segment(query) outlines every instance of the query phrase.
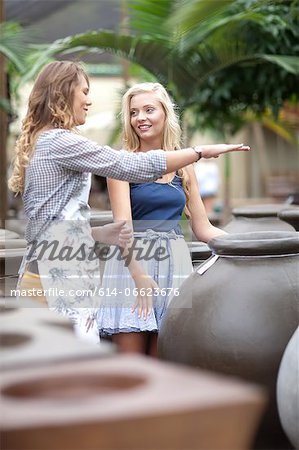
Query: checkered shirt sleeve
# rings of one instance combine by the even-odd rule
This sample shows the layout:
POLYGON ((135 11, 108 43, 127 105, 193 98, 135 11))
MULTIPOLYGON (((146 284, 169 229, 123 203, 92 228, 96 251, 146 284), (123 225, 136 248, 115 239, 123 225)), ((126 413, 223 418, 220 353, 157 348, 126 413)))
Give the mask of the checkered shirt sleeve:
POLYGON ((164 150, 155 150, 144 153, 133 153, 123 150, 114 150, 108 146, 101 146, 90 140, 67 130, 58 130, 51 143, 51 157, 55 160, 57 164, 67 169, 82 172, 90 172, 100 176, 112 178, 136 183, 152 181, 161 177, 166 170, 166 158, 164 150))

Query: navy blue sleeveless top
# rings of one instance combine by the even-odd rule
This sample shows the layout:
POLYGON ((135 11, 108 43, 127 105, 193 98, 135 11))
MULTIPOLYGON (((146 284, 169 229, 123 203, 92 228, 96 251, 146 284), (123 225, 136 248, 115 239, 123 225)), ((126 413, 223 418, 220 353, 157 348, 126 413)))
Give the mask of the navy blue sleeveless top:
POLYGON ((156 182, 142 183, 130 183, 130 194, 132 214, 132 218, 134 222, 134 231, 144 231, 149 228, 158 231, 164 232, 174 230, 177 234, 181 234, 180 222, 186 201, 186 197, 182 185, 181 178, 176 174, 170 183, 160 183, 156 182))

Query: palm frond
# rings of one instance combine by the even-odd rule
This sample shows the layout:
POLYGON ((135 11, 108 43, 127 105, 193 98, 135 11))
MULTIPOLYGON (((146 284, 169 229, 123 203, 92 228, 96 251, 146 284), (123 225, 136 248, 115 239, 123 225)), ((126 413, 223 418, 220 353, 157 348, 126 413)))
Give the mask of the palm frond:
POLYGON ((206 21, 210 19, 215 19, 222 13, 233 3, 233 0, 182 0, 184 1, 178 2, 174 12, 167 22, 168 28, 179 28, 182 34, 195 28, 199 30, 206 21))
POLYGON ((0 52, 21 72, 25 72, 26 68, 25 60, 28 53, 28 49, 26 45, 27 35, 25 31, 15 22, 5 22, 0 24, 0 52))
MULTIPOLYGON (((48 56, 57 52, 61 53, 66 52, 103 50, 129 60, 142 66, 155 76, 160 82, 169 86, 173 89, 176 99, 180 104, 180 98, 184 97, 184 105, 193 103, 196 92, 209 76, 234 65, 271 63, 277 65, 294 74, 298 72, 298 58, 275 55, 270 55, 251 53, 250 48, 241 42, 228 40, 220 41, 212 46, 202 45, 196 50, 182 53, 166 39, 158 39, 154 36, 141 36, 123 35, 105 30, 98 30, 71 36, 54 42, 48 50, 48 56)), ((37 63, 42 64, 45 53, 37 63)), ((36 70, 33 66, 32 71, 36 70)))
POLYGON ((217 33, 218 40, 221 40, 221 34, 225 37, 231 39, 238 34, 238 28, 246 22, 252 22, 262 24, 263 22, 263 16, 253 11, 246 12, 243 12, 229 16, 224 16, 220 15, 216 18, 204 21, 202 24, 189 30, 180 29, 177 37, 180 41, 180 45, 181 51, 186 51, 202 43, 211 37, 215 36, 217 33))
POLYGON ((29 81, 35 78, 37 74, 42 68, 46 64, 54 59, 56 55, 60 53, 63 48, 61 42, 56 41, 51 44, 33 45, 30 46, 31 51, 28 57, 27 62, 29 68, 28 69, 20 81, 20 84, 24 84, 29 81))
POLYGON ((62 53, 71 49, 75 52, 84 49, 88 51, 96 49, 100 49, 109 52, 133 62, 139 64, 155 76, 162 83, 167 83, 175 79, 181 79, 183 84, 183 82, 190 83, 190 79, 196 80, 197 75, 192 72, 190 64, 185 60, 179 60, 170 42, 166 40, 145 35, 141 36, 122 35, 106 30, 99 30, 68 37, 64 39, 56 41, 53 44, 57 50, 62 53))
POLYGON ((171 15, 175 4, 175 0, 129 0, 128 4, 130 13, 130 23, 134 31, 140 32, 143 34, 155 34, 158 36, 170 37, 173 32, 165 27, 165 22, 171 15))
MULTIPOLYGON (((294 75, 299 75, 299 56, 274 55, 260 55, 262 59, 271 63, 277 65, 281 67, 286 71, 293 74, 294 75)), ((299 83, 299 78, 298 81, 299 83)))

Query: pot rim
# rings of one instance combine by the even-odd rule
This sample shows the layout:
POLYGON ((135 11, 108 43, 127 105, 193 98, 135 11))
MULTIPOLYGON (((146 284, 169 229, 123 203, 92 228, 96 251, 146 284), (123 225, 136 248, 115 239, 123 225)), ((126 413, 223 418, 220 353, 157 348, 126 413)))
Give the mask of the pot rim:
POLYGON ((281 218, 298 218, 299 216, 299 207, 297 208, 289 208, 281 210, 278 214, 278 217, 281 218))
POLYGON ((232 211, 232 215, 235 217, 261 218, 269 217, 273 217, 277 218, 278 213, 282 210, 288 208, 288 205, 284 204, 266 204, 262 205, 260 204, 258 205, 254 205, 234 208, 232 211))
POLYGON ((258 232, 240 233, 222 235, 214 238, 209 241, 208 244, 214 254, 228 256, 270 256, 274 255, 283 256, 299 254, 299 232, 277 231, 256 231, 258 232))

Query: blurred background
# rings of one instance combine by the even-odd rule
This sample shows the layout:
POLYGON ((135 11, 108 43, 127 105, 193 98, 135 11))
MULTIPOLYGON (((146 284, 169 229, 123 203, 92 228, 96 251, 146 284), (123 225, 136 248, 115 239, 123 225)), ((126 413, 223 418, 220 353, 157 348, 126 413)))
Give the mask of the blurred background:
MULTIPOLYGON (((298 254, 299 207, 290 206, 299 204, 299 0, 0 0, 0 345, 1 441, 4 450, 109 449, 235 449, 282 450, 299 448, 298 421, 298 254), (184 133, 182 146, 215 142, 243 142, 251 146, 252 152, 228 154, 214 161, 200 161, 195 165, 200 191, 211 221, 233 234, 256 231, 245 242, 245 258, 239 252, 239 240, 229 236, 231 246, 220 250, 212 261, 223 255, 204 277, 195 273, 188 279, 178 301, 180 308, 169 308, 169 325, 160 336, 160 360, 119 355, 112 343, 102 342, 99 347, 77 339, 68 320, 32 303, 13 303, 19 267, 25 251, 23 206, 21 198, 12 196, 7 187, 14 151, 32 84, 42 66, 55 59, 81 61, 91 77, 90 96, 93 103, 81 132, 99 143, 121 148, 119 110, 122 93, 134 82, 158 81, 166 87, 176 105, 184 133), (192 308, 183 305, 192 293, 192 308)), ((90 197, 92 227, 112 221, 105 179, 94 175, 90 197)), ((203 263, 206 271, 211 264, 211 248, 202 243, 189 242, 194 269, 203 263)))
MULTIPOLYGON (((227 155, 214 162, 200 161, 196 167, 201 193, 211 218, 216 216, 223 225, 228 222, 232 208, 242 205, 261 203, 298 203, 299 167, 298 133, 299 127, 298 87, 299 83, 298 1, 230 0, 213 1, 195 0, 184 1, 168 0, 84 0, 0 0, 1 27, 0 42, 1 73, 0 116, 1 139, 0 212, 2 228, 6 220, 22 219, 22 201, 8 193, 7 185, 15 142, 18 136, 32 83, 43 64, 55 59, 70 59, 83 62, 91 78, 91 97, 93 102, 86 123, 81 129, 82 133, 100 143, 121 148, 118 113, 120 97, 126 88, 135 82, 157 80, 166 86, 178 108, 184 133, 183 145, 214 142, 245 142, 252 147, 252 153, 227 155)), ((105 179, 94 177, 90 199, 91 207, 97 211, 110 209, 105 179)))

